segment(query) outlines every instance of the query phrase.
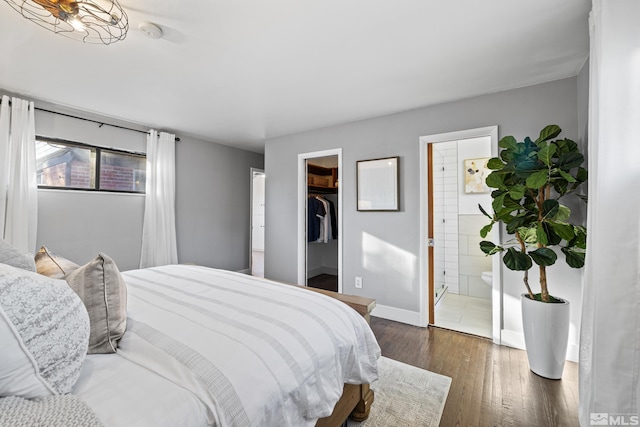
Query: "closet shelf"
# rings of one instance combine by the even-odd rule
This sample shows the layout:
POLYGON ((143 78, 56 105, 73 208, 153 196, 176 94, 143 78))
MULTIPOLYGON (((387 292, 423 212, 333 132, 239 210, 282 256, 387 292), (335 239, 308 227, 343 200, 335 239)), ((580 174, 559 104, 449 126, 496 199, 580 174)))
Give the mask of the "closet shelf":
POLYGON ((327 194, 338 194, 338 187, 336 186, 338 177, 338 169, 334 167, 324 167, 312 164, 308 164, 307 177, 308 191, 311 192, 327 194))
POLYGON ((324 186, 308 185, 308 192, 311 193, 333 194, 337 194, 338 192, 338 187, 328 187, 324 186))

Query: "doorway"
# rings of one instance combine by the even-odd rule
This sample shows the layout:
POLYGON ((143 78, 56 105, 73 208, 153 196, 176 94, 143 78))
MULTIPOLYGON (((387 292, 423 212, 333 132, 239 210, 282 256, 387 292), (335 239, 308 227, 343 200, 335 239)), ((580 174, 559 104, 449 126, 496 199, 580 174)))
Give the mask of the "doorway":
POLYGON ((251 168, 251 183, 250 196, 251 200, 250 229, 250 263, 249 267, 251 275, 259 277, 264 277, 264 246, 265 226, 265 182, 266 176, 263 169, 251 168))
POLYGON ((342 292, 342 193, 340 185, 342 176, 342 149, 335 149, 299 154, 298 163, 298 284, 339 292, 342 292))
MULTIPOLYGON (((485 128, 420 137, 421 167, 421 229, 426 237, 421 252, 421 278, 422 299, 421 314, 424 323, 488 337, 499 343, 501 311, 500 266, 498 257, 487 258, 479 249, 479 230, 487 222, 478 209, 478 204, 482 204, 487 211, 491 211, 490 193, 475 189, 470 182, 465 183, 466 174, 475 174, 477 162, 497 154, 497 126, 485 128), (475 166, 468 171, 464 168, 470 165, 475 166)), ((488 238, 499 241, 499 227, 494 227, 493 235, 488 238)))

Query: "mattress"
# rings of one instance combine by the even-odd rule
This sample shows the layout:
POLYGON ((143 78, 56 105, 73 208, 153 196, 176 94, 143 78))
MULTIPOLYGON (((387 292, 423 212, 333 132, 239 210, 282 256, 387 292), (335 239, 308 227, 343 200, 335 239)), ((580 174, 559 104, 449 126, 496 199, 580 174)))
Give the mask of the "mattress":
POLYGON ((375 382, 380 349, 369 326, 363 318, 348 306, 329 297, 297 287, 228 271, 188 265, 173 265, 123 272, 128 289, 127 330, 115 354, 87 356, 80 378, 72 392, 88 404, 106 426, 314 426, 317 419, 330 415, 341 395, 344 383, 358 384, 375 382))

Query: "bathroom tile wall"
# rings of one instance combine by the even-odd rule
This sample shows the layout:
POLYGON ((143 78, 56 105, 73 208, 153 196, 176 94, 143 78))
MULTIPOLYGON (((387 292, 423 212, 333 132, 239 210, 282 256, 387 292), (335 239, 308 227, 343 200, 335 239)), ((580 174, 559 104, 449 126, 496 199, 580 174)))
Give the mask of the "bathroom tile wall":
POLYGON ((492 267, 492 260, 480 250, 479 244, 482 239, 479 234, 480 229, 487 224, 487 218, 482 215, 458 215, 458 248, 459 270, 459 294, 488 299, 491 299, 491 287, 480 278, 483 271, 491 271, 492 267))
POLYGON ((436 242, 436 248, 434 256, 436 287, 443 282, 448 288, 448 292, 459 293, 459 284, 458 273, 459 269, 458 252, 458 179, 459 178, 457 140, 443 143, 434 144, 434 163, 433 167, 434 181, 434 238, 436 242))

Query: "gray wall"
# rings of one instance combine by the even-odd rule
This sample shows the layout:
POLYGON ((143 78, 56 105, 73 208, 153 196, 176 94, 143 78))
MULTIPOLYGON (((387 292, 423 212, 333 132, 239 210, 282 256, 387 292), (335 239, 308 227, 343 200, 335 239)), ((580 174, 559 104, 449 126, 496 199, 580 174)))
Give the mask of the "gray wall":
POLYGON ((250 248, 249 234, 250 220, 250 205, 251 167, 262 169, 264 165, 264 155, 182 136, 176 151, 177 171, 176 183, 177 225, 177 239, 179 258, 181 263, 191 263, 236 271, 248 268, 250 248))
POLYGON ((577 141, 586 157, 587 157, 588 137, 589 100, 589 63, 587 58, 587 60, 577 77, 577 84, 578 90, 577 94, 578 122, 578 139, 577 141))
MULTIPOLYGON (((182 140, 176 143, 176 222, 179 262, 236 270, 249 268, 249 260, 250 167, 263 168, 263 155, 177 134, 182 140)), ((110 255, 122 271, 137 268, 139 264, 144 206, 144 195, 54 190, 38 190, 38 226, 37 247, 45 245, 55 252, 80 264, 86 263, 100 252, 110 255)), ((36 134, 108 147, 132 150, 142 152, 146 151, 146 134, 134 132, 43 112, 36 111, 36 134)), ((105 121, 147 131, 146 127, 106 118, 85 112, 72 110, 36 100, 36 107, 69 113, 77 116, 105 121)))
MULTIPOLYGON (((536 136, 543 127, 549 124, 558 124, 563 130, 562 136, 578 140, 577 77, 547 83, 458 101, 267 140, 265 148, 266 194, 266 228, 265 277, 290 282, 297 281, 297 192, 297 155, 302 153, 335 148, 343 148, 343 179, 340 185, 343 192, 343 293, 373 297, 378 304, 412 312, 420 312, 419 277, 420 214, 419 209, 420 172, 419 136, 499 125, 499 136, 512 135, 517 137, 536 136), (400 212, 360 212, 356 211, 355 165, 357 160, 377 158, 400 155, 400 212), (354 276, 363 276, 363 289, 354 288, 354 276), (365 247, 363 241, 376 244, 377 248, 365 247)), ((518 335, 514 340, 520 340, 521 328, 519 298, 524 289, 520 274, 506 274, 503 267, 504 309, 503 328, 518 335)), ((580 294, 580 274, 567 268, 551 274, 551 291, 574 301, 580 294)), ((574 325, 580 325, 578 316, 574 325)))

